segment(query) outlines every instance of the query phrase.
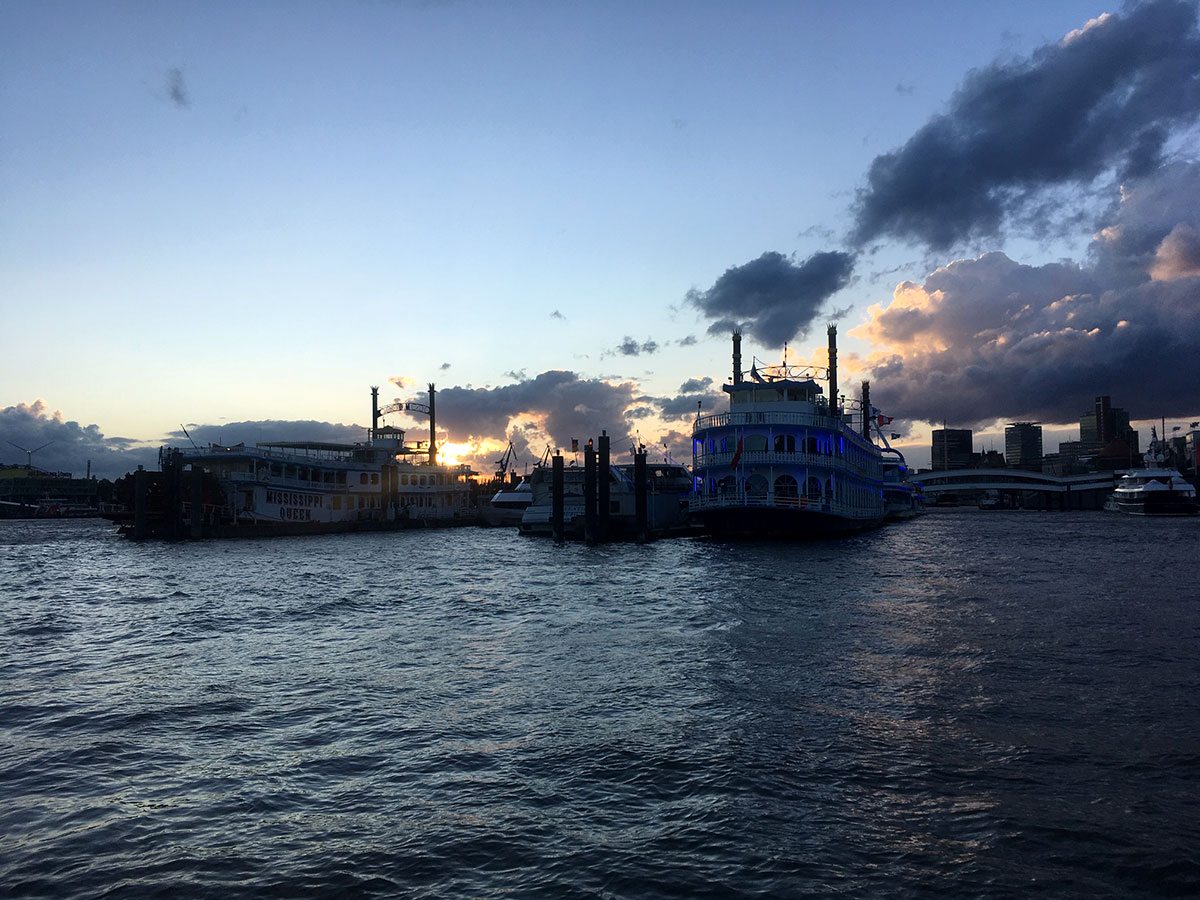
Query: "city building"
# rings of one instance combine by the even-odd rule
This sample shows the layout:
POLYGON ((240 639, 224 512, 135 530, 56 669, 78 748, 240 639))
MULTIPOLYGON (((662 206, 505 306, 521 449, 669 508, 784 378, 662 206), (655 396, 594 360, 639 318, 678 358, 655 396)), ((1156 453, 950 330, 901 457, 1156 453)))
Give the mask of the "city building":
POLYGON ((1110 395, 1096 397, 1093 410, 1080 416, 1080 441, 1096 451, 1118 439, 1136 454, 1138 453, 1138 433, 1131 428, 1129 414, 1125 409, 1112 406, 1110 395))
POLYGON ((931 470, 938 471, 967 468, 971 465, 973 450, 973 432, 969 429, 952 429, 945 428, 932 431, 931 462, 931 470))
POLYGON ((1042 429, 1040 424, 1028 422, 1010 423, 1005 430, 1005 457, 1008 467, 1030 471, 1041 472, 1043 452, 1042 429))

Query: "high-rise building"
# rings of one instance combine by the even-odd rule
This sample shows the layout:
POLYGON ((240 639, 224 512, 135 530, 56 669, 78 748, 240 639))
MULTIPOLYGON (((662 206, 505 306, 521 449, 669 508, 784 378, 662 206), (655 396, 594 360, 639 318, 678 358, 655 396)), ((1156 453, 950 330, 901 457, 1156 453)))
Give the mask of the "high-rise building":
POLYGON ((1043 445, 1041 424, 1026 422, 1008 424, 1005 431, 1005 457, 1008 467, 1040 472, 1042 468, 1043 445))
POLYGON ((967 468, 970 466, 973 449, 973 435, 971 429, 941 429, 932 431, 931 468, 936 471, 967 468))
POLYGON ((1131 428, 1129 414, 1125 409, 1111 406, 1111 398, 1107 395, 1096 397, 1093 410, 1080 416, 1080 441, 1086 445, 1095 449, 1100 449, 1108 445, 1115 439, 1121 439, 1136 455, 1138 451, 1139 435, 1131 428))

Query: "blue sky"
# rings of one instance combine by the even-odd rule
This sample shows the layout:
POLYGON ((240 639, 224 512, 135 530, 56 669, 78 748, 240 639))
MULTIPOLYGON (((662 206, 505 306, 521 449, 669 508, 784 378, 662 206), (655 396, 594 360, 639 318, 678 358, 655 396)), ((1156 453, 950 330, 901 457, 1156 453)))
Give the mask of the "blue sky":
MULTIPOLYGON (((0 337, 1 437, 23 446, 53 433, 55 421, 80 426, 47 451, 47 466, 82 470, 73 441, 93 426, 87 452, 113 451, 112 466, 139 440, 155 446, 183 423, 218 429, 267 422, 367 423, 370 384, 387 398, 414 396, 432 381, 444 392, 447 440, 489 455, 515 432, 529 453, 607 428, 673 443, 688 424, 659 414, 687 383, 728 376, 728 338, 707 333, 715 319, 687 297, 715 289, 723 274, 773 251, 800 267, 815 254, 846 252, 852 272, 831 296, 818 295, 791 339, 792 359, 819 356, 826 320, 838 318, 847 374, 862 376, 909 338, 896 332, 893 290, 907 279, 918 285, 947 263, 999 251, 1040 278, 1062 258, 1092 266, 1100 211, 1115 197, 1110 165, 1029 185, 997 181, 994 195, 1051 198, 1065 191, 1080 209, 1072 222, 1041 230, 1034 215, 1000 231, 962 229, 948 246, 932 246, 929 232, 887 226, 856 243, 846 238, 866 218, 856 205, 876 159, 899 149, 953 104, 972 72, 1013 60, 1036 71, 1040 52, 1104 13, 1132 16, 1097 3, 501 3, 364 1, 355 3, 5 3, 0 12, 0 286, 6 324, 0 337), (552 402, 537 400, 537 376, 560 369, 575 373, 552 402)), ((1168 130, 1159 165, 1187 163, 1196 120, 1186 103, 1143 125, 1168 130)), ((938 411, 884 378, 882 394, 914 443, 928 445, 928 422, 938 411)), ((1069 424, 1067 412, 999 405, 978 418, 1033 417, 1069 424)), ((1112 392, 1116 405, 1135 406, 1118 384, 1087 386, 1089 374, 1070 396, 1112 392)), ((749 328, 748 354, 776 361, 781 347, 749 328)), ((1135 412, 1186 416, 1200 404, 1172 398, 1170 408, 1135 412)), ((903 385, 930 385, 910 355, 903 385)), ((1105 286, 1081 277, 1077 287, 1101 295, 1105 286)), ((983 428, 946 402, 947 416, 983 428)))

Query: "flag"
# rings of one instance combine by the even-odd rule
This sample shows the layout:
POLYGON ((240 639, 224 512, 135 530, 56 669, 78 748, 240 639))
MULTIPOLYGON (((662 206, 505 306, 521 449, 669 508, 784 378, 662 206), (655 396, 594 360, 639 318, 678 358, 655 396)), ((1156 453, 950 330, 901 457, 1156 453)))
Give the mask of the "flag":
POLYGON ((877 422, 880 427, 891 423, 894 417, 887 416, 880 414, 876 416, 877 422))
POLYGON ((891 432, 890 439, 895 440, 899 439, 903 436, 899 433, 892 433, 891 432))
POLYGON ((740 436, 739 438, 736 451, 731 462, 731 469, 736 469, 741 457, 743 449, 743 440, 740 436))

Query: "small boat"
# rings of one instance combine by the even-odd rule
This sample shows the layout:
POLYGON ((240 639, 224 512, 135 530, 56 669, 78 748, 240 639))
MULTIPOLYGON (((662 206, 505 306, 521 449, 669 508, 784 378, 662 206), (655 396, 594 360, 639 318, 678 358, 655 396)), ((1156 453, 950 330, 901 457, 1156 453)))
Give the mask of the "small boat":
POLYGON ((1147 451, 1143 456, 1144 468, 1129 471, 1118 481, 1117 486, 1105 505, 1105 509, 1132 515, 1151 516, 1191 516, 1200 513, 1195 486, 1188 482, 1178 470, 1166 465, 1163 442, 1158 439, 1156 431, 1152 426, 1152 438, 1147 451))
POLYGON ((480 516, 484 524, 495 527, 519 527, 525 511, 531 505, 533 498, 532 486, 526 478, 515 485, 500 488, 480 510, 480 516))
POLYGON ((982 499, 978 502, 978 509, 987 511, 1004 509, 1003 500, 997 490, 992 489, 987 491, 982 499))

